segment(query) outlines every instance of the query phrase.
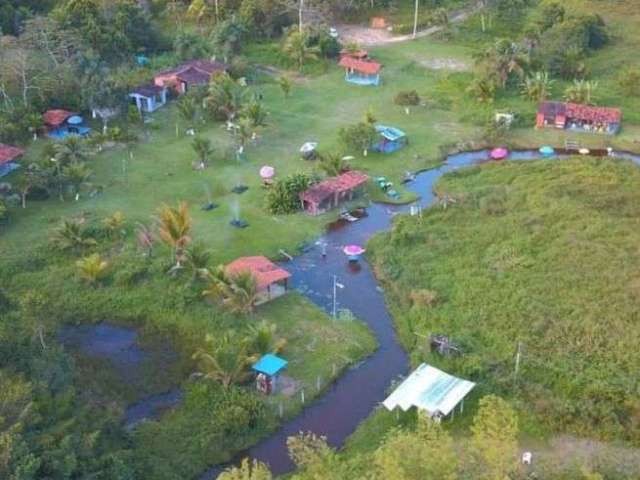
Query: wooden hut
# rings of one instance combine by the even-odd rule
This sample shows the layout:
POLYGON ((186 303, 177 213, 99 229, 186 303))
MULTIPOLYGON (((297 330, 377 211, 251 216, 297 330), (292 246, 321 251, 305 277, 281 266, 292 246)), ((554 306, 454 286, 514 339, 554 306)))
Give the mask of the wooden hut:
POLYGON ((318 215, 338 206, 341 202, 353 199, 359 189, 368 182, 369 178, 366 174, 356 171, 348 171, 336 177, 332 177, 312 186, 300 195, 303 210, 312 215, 318 215))
POLYGON ((18 164, 16 162, 25 152, 23 149, 13 146, 0 143, 0 178, 6 175, 12 171, 18 168, 18 164))
POLYGON ((598 107, 573 103, 555 102, 542 102, 539 107, 536 119, 536 128, 551 127, 561 129, 567 129, 577 131, 610 134, 617 134, 621 126, 622 113, 620 109, 605 107, 598 107))
POLYGON ((141 85, 133 89, 129 95, 130 98, 140 113, 151 113, 159 109, 167 103, 167 87, 154 85, 155 84, 149 84, 145 85, 141 85))
POLYGON ((256 372, 256 386, 257 390, 268 395, 269 395, 275 392, 277 388, 277 380, 280 373, 287 367, 288 363, 285 359, 273 354, 266 354, 259 359, 251 368, 256 372))
POLYGON ((289 272, 279 267, 264 256, 251 256, 239 258, 225 266, 225 273, 232 277, 247 271, 256 279, 258 294, 258 298, 254 304, 258 305, 262 304, 284 295, 288 290, 288 279, 292 276, 289 272))
POLYGON ((176 94, 180 95, 186 93, 191 87, 206 85, 209 83, 212 76, 228 71, 228 66, 221 62, 205 60, 192 60, 172 69, 166 70, 159 73, 154 77, 154 84, 159 87, 164 87, 172 89, 176 94))
POLYGON ((364 60, 345 55, 341 57, 339 65, 345 69, 345 81, 359 85, 379 85, 381 80, 380 75, 382 64, 369 60, 364 60))

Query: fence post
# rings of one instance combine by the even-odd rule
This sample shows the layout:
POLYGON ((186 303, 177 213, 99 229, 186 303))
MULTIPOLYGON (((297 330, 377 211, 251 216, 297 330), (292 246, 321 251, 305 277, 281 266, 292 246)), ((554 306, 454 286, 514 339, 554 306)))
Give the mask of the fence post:
POLYGON ((305 398, 304 389, 302 389, 301 392, 301 401, 303 405, 305 402, 305 398))

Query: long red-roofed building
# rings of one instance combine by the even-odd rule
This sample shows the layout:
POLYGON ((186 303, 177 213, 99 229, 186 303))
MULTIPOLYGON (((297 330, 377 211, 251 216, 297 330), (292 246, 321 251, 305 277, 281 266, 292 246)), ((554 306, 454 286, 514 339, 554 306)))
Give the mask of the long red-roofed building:
POLYGON ((312 215, 318 215, 338 206, 341 202, 345 201, 352 200, 358 189, 363 186, 368 182, 369 178, 366 174, 356 171, 348 171, 338 176, 329 178, 312 186, 300 195, 303 209, 308 213, 312 215))
POLYGON ((536 119, 536 125, 538 128, 551 127, 562 129, 566 128, 590 132, 601 133, 614 134, 618 132, 620 128, 622 119, 622 113, 620 109, 607 107, 598 107, 573 103, 555 102, 542 102, 539 107, 536 119))
POLYGON ((267 302, 284 294, 288 288, 288 279, 292 276, 289 272, 278 266, 263 256, 250 256, 239 258, 225 266, 225 272, 228 276, 233 277, 245 272, 249 273, 255 278, 258 292, 258 298, 256 305, 267 302))
POLYGON ((5 175, 19 167, 14 162, 19 159, 25 152, 23 149, 13 146, 0 143, 0 177, 5 175))

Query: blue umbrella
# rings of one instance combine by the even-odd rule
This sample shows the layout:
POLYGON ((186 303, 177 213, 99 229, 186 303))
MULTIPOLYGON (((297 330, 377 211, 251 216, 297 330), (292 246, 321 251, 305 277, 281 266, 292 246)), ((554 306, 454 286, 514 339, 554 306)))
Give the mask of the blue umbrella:
POLYGON ((539 150, 540 153, 544 156, 552 156, 555 152, 554 148, 550 146, 542 146, 539 150))
POLYGON ((71 125, 79 125, 83 123, 83 119, 81 116, 75 115, 68 118, 67 123, 71 125))

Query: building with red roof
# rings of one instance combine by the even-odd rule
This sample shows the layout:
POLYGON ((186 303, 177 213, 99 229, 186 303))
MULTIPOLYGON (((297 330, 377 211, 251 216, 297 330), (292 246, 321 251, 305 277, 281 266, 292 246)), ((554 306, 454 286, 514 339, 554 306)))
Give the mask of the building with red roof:
POLYGON ((551 127, 598 133, 613 134, 617 134, 621 126, 622 114, 621 110, 617 108, 591 106, 572 103, 556 102, 542 102, 539 107, 536 119, 536 128, 551 127))
POLYGON ((183 94, 187 92, 190 87, 201 85, 207 85, 212 76, 228 71, 228 66, 221 62, 205 60, 192 60, 174 68, 160 72, 154 78, 154 84, 159 87, 165 87, 173 89, 178 94, 183 94))
POLYGON ((356 194, 358 190, 368 182, 369 178, 366 174, 356 171, 348 171, 338 176, 329 178, 312 186, 300 195, 303 210, 312 215, 318 215, 338 206, 342 202, 352 200, 356 194))
POLYGON ((19 159, 25 152, 23 149, 13 146, 0 143, 0 177, 6 175, 17 168, 19 166, 14 162, 19 159))
POLYGON ((278 266, 263 256, 251 256, 247 257, 241 257, 226 265, 225 272, 228 276, 233 277, 245 272, 250 272, 256 281, 258 293, 258 298, 255 305, 260 305, 285 294, 288 288, 288 279, 292 276, 289 272, 278 266))
POLYGON ((353 56, 343 55, 338 64, 345 69, 345 78, 348 82, 360 85, 379 85, 380 81, 380 73, 382 68, 381 64, 371 60, 366 59, 354 58, 353 56))

